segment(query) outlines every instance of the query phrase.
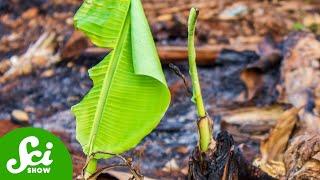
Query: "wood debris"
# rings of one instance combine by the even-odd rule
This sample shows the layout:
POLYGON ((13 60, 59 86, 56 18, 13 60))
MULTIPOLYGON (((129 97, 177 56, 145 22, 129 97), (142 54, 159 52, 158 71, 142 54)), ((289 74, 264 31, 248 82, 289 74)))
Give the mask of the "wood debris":
POLYGON ((320 165, 319 155, 320 151, 320 134, 306 134, 299 136, 295 137, 290 144, 284 155, 284 161, 286 169, 287 169, 286 178, 290 180, 301 179, 319 179, 320 165))
POLYGON ((284 59, 282 63, 281 70, 281 74, 282 84, 280 94, 280 101, 292 104, 296 107, 307 106, 304 110, 300 115, 300 119, 307 128, 312 131, 320 131, 320 118, 316 114, 317 108, 315 108, 315 101, 320 98, 319 94, 317 93, 320 86, 320 60, 320 43, 313 34, 309 33, 293 33, 288 36, 286 41, 284 42, 285 52, 284 59))
POLYGON ((280 118, 284 111, 284 107, 277 105, 272 105, 274 106, 260 108, 254 107, 250 107, 238 108, 234 110, 224 112, 221 115, 222 122, 221 123, 221 128, 227 131, 232 134, 235 141, 239 143, 243 143, 248 142, 248 140, 259 142, 260 140, 264 139, 267 134, 271 128, 275 125, 278 119, 280 118))
POLYGON ((260 147, 261 157, 256 159, 255 160, 254 165, 260 168, 267 173, 275 178, 279 178, 285 176, 286 171, 283 160, 283 155, 286 149, 289 139, 298 120, 298 112, 301 110, 296 108, 292 108, 289 110, 285 111, 277 121, 277 123, 271 132, 267 139, 262 141, 260 147))
MULTIPOLYGON (((4 73, 0 78, 0 84, 18 77, 22 75, 26 75, 31 73, 33 69, 42 68, 49 67, 49 66, 58 62, 61 61, 60 54, 55 52, 55 41, 56 35, 53 33, 43 33, 40 37, 34 44, 32 44, 24 54, 20 56, 12 56, 10 59, 10 67, 4 73)), ((7 64, 6 60, 4 64, 7 64)))

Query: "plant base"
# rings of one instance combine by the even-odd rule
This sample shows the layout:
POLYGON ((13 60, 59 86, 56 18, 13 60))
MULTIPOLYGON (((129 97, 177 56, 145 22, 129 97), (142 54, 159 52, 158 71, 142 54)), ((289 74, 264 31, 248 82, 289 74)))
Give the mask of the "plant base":
POLYGON ((200 152, 198 147, 196 147, 191 156, 189 161, 189 165, 188 180, 219 180, 221 179, 226 180, 232 180, 236 179, 241 180, 267 180, 274 179, 263 172, 259 169, 253 166, 248 162, 247 162, 238 148, 234 144, 233 138, 225 131, 220 132, 216 139, 216 144, 215 149, 209 149, 207 152, 203 153, 200 152))

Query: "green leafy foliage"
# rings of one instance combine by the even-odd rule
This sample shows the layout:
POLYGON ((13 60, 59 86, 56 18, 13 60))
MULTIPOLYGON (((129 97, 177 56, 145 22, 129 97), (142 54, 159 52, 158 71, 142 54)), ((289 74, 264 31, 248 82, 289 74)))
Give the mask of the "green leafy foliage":
POLYGON ((306 29, 305 28, 305 26, 301 23, 297 22, 293 24, 293 29, 299 31, 306 29))
MULTIPOLYGON (((86 34, 96 46, 113 49, 100 63, 89 70, 89 74, 94 83, 93 87, 80 103, 72 107, 72 112, 75 114, 77 123, 77 140, 81 143, 84 152, 88 155, 99 151, 120 154, 134 147, 148 134, 155 128, 163 116, 169 105, 170 101, 170 93, 167 86, 156 49, 140 0, 93 0, 84 2, 74 17, 75 26, 86 34)), ((94 158, 109 158, 110 156, 101 154, 94 158)))

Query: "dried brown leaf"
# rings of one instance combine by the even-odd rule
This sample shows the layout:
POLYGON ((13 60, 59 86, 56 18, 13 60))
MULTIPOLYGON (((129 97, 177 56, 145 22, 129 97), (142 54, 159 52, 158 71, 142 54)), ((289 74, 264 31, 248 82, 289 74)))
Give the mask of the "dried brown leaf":
POLYGON ((298 136, 293 139, 289 146, 284 155, 284 161, 286 169, 287 169, 286 178, 291 180, 310 179, 319 179, 320 165, 320 135, 316 133, 314 134, 307 134, 298 136))
POLYGON ((256 107, 252 107, 238 108, 234 110, 229 110, 224 112, 222 111, 215 113, 221 115, 222 120, 221 124, 221 128, 228 131, 229 133, 233 135, 234 140, 238 143, 246 143, 249 141, 259 142, 264 139, 267 134, 272 127, 276 124, 277 119, 282 115, 284 111, 284 107, 280 105, 274 105, 260 108, 256 107))
POLYGON ((261 158, 256 159, 254 164, 259 167, 270 175, 274 177, 280 177, 284 176, 286 172, 285 167, 283 161, 283 155, 286 149, 290 135, 291 135, 296 123, 298 119, 298 114, 301 108, 297 108, 293 107, 283 113, 281 117, 279 118, 275 127, 270 133, 269 137, 263 141, 262 141, 260 146, 261 158))
POLYGON ((242 70, 240 77, 241 80, 245 83, 247 91, 247 100, 250 100, 254 98, 258 91, 262 88, 263 82, 263 74, 253 69, 247 69, 243 71, 242 70))
POLYGON ((284 113, 284 108, 280 105, 272 105, 272 106, 260 108, 256 107, 250 107, 238 108, 234 110, 229 111, 221 112, 218 114, 222 115, 222 120, 230 124, 235 124, 239 125, 250 124, 262 125, 266 124, 270 125, 274 125, 277 119, 279 119, 282 114, 284 113))

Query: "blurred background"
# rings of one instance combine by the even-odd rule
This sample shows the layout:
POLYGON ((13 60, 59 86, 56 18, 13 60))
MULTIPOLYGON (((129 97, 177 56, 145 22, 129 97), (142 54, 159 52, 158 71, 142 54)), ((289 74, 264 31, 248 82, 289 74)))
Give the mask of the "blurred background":
MULTIPOLYGON (((320 33, 320 2, 316 0, 213 0, 142 0, 158 50, 172 95, 172 103, 166 115, 158 127, 133 150, 127 156, 132 156, 144 175, 152 177, 183 177, 187 174, 188 156, 197 142, 196 113, 188 92, 188 88, 178 74, 177 69, 189 79, 187 61, 187 20, 190 7, 197 7, 200 11, 197 29, 197 49, 200 78, 207 110, 214 119, 216 132, 225 129, 232 133, 237 144, 244 143, 242 147, 247 150, 246 157, 251 161, 259 152, 259 143, 274 124, 276 120, 287 107, 280 103, 287 102, 296 105, 292 97, 299 97, 297 101, 310 102, 304 93, 296 93, 306 89, 316 94, 319 71, 319 64, 302 65, 313 67, 309 74, 304 71, 300 74, 289 74, 292 66, 303 64, 300 57, 292 60, 287 64, 290 54, 301 51, 296 45, 302 39, 307 42, 301 46, 310 46, 310 49, 301 49, 308 54, 303 57, 314 59, 319 57, 318 41, 320 33), (300 84, 291 91, 287 88, 298 76, 303 83, 307 78, 317 81, 307 84, 300 84)), ((58 135, 68 146, 73 156, 75 178, 79 175, 85 159, 80 146, 75 139, 75 122, 69 108, 80 100, 93 85, 86 71, 96 64, 107 54, 108 50, 94 47, 81 32, 76 31, 73 26, 73 16, 83 0, 0 0, 0 136, 16 127, 33 126, 47 129, 58 135)))

